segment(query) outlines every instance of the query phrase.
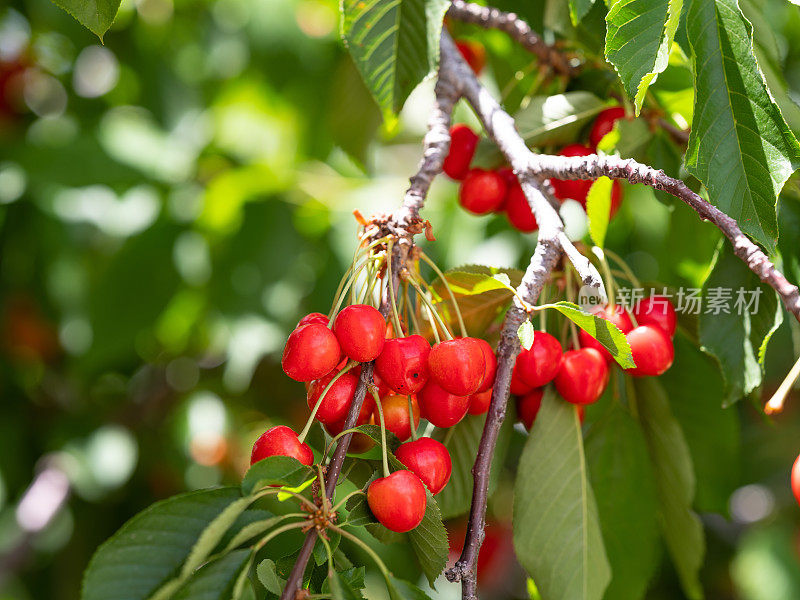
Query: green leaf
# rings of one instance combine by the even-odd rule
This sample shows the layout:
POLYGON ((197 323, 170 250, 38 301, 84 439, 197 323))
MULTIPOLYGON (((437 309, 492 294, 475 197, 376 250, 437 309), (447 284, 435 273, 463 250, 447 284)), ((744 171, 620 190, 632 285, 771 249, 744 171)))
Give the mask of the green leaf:
POLYGON ((630 347, 624 334, 614 325, 608 321, 599 317, 583 311, 579 306, 570 302, 561 301, 556 303, 545 306, 556 310, 568 318, 603 345, 611 354, 620 366, 624 369, 635 367, 630 347))
POLYGON ((776 293, 768 286, 760 281, 734 253, 731 245, 724 239, 718 247, 713 268, 703 286, 703 310, 699 320, 699 337, 704 351, 713 355, 718 360, 726 383, 725 388, 724 405, 729 404, 750 393, 761 384, 763 371, 761 362, 771 335, 782 322, 783 314, 776 293), (758 299, 758 312, 751 314, 755 306, 747 307, 747 301, 758 299), (727 307, 721 308, 716 315, 717 305, 727 307))
POLYGON ((179 570, 180 566, 187 558, 202 532, 226 507, 242 497, 238 488, 222 488, 213 490, 204 490, 181 495, 156 503, 134 517, 96 551, 84 576, 81 600, 145 600, 179 570))
POLYGON ((551 96, 535 96, 515 114, 516 123, 519 133, 529 145, 540 146, 553 144, 562 145, 574 142, 581 131, 606 105, 602 100, 593 94, 583 91, 575 91, 551 96))
POLYGON ((619 403, 615 403, 609 412, 591 428, 586 438, 585 448, 592 486, 596 499, 602 534, 613 577, 605 594, 607 600, 639 600, 644 597, 650 579, 658 566, 659 538, 657 515, 658 503, 653 469, 647 455, 647 446, 639 425, 619 403))
POLYGON ((292 457, 282 456, 270 456, 256 463, 249 468, 243 479, 241 486, 243 494, 248 495, 261 488, 270 485, 297 487, 306 481, 311 475, 310 469, 292 457))
POLYGON ((601 177, 592 183, 586 201, 586 210, 589 221, 589 233, 592 240, 596 246, 603 247, 610 217, 611 201, 611 197, 613 181, 607 177, 601 177))
POLYGON ((519 339, 522 347, 526 350, 530 350, 534 340, 535 328, 529 319, 527 319, 519 326, 517 333, 519 339))
POLYGON ((411 91, 430 73, 437 68, 439 57, 439 44, 444 14, 449 6, 447 0, 391 0, 387 2, 352 0, 342 0, 342 36, 367 86, 387 118, 399 112, 411 91))
POLYGON ((425 516, 419 526, 412 530, 408 534, 411 546, 426 577, 431 586, 434 587, 434 582, 446 566, 449 553, 449 546, 447 533, 442 521, 442 516, 438 504, 431 494, 427 491, 427 504, 425 516))
POLYGON ((800 145, 786 124, 765 83, 763 75, 753 54, 751 24, 743 17, 736 0, 693 0, 688 13, 687 24, 695 71, 696 102, 686 161, 687 169, 707 187, 712 202, 727 214, 738 221, 743 231, 753 237, 770 251, 774 250, 778 234, 776 211, 776 199, 785 182, 800 163, 800 145))
POLYGON ((800 280, 800 253, 796 252, 800 244, 800 201, 790 197, 782 197, 779 208, 779 222, 781 234, 778 245, 782 260, 783 273, 796 285, 800 280))
MULTIPOLYGON (((433 436, 441 442, 449 435, 446 445, 452 460, 452 473, 448 484, 436 497, 444 519, 449 519, 463 515, 469 510, 473 488, 473 477, 471 471, 482 434, 485 421, 485 417, 468 415, 459 423, 446 431, 439 428, 433 436)), ((509 403, 506 417, 498 434, 489 481, 489 491, 490 497, 496 488, 498 480, 510 443, 514 424, 513 403, 509 403)))
POLYGON ((259 563, 256 569, 256 574, 259 580, 268 592, 279 596, 282 592, 287 582, 277 574, 276 566, 273 560, 269 559, 265 559, 259 563))
POLYGON ((740 485, 740 429, 738 412, 734 408, 723 409, 724 382, 718 369, 712 358, 704 354, 679 332, 674 339, 675 351, 675 361, 671 368, 659 379, 668 395, 673 413, 680 424, 690 449, 697 481, 694 505, 700 511, 727 514, 730 495, 740 485))
MULTIPOLYGON (((313 552, 314 559, 317 565, 324 565, 328 560, 327 551, 322 541, 318 537, 313 552)), ((327 536, 328 534, 329 546, 331 547, 331 551, 334 552, 338 547, 341 540, 341 534, 335 531, 328 531, 327 536)))
POLYGON ((387 581, 387 588, 389 592, 390 600, 431 600, 429 596, 416 586, 389 574, 387 581))
MULTIPOLYGON (((469 335, 482 337, 488 328, 505 310, 512 297, 512 292, 505 283, 495 278, 496 275, 503 274, 507 275, 512 286, 519 285, 523 272, 513 269, 500 269, 478 265, 461 266, 444 274, 456 298, 469 335)), ((431 285, 438 296, 434 301, 440 313, 446 321, 452 324, 456 323, 451 301, 441 280, 437 278, 431 285)))
POLYGON ((51 0, 58 6, 68 13, 85 27, 91 31, 102 40, 104 35, 111 26, 117 14, 120 4, 120 0, 51 0))
POLYGON ((609 581, 611 574, 602 539, 594 495, 588 479, 580 421, 575 407, 563 401, 548 387, 545 392, 541 407, 520 459, 515 487, 513 515, 514 546, 520 563, 533 578, 542 598, 581 600, 600 600, 609 581))
POLYGON ((640 111, 648 88, 658 75, 667 68, 672 44, 679 22, 684 0, 612 0, 606 18, 607 27, 606 36, 606 58, 614 65, 627 92, 634 101, 636 116, 640 111))
POLYGON ((594 4, 595 0, 569 0, 570 16, 573 25, 577 26, 590 10, 594 4))
POLYGON ((232 552, 220 558, 206 564, 193 574, 183 587, 171 598, 175 600, 231 600, 239 576, 249 563, 251 551, 244 549, 232 552))
POLYGON ((656 378, 634 378, 634 382, 639 418, 644 432, 655 474, 660 504, 660 521, 662 534, 686 595, 691 600, 703 598, 703 589, 698 576, 703 561, 705 550, 704 532, 700 521, 691 509, 695 487, 695 480, 690 453, 679 424, 672 414, 667 396, 656 378))
MULTIPOLYGON (((327 585, 331 592, 334 600, 364 600, 359 587, 353 585, 349 577, 330 568, 328 572, 328 577, 326 581, 327 585)), ((362 576, 362 587, 363 585, 363 574, 362 576)), ((357 569, 352 569, 349 571, 354 571, 357 569)), ((359 568, 363 571, 363 567, 359 568)))

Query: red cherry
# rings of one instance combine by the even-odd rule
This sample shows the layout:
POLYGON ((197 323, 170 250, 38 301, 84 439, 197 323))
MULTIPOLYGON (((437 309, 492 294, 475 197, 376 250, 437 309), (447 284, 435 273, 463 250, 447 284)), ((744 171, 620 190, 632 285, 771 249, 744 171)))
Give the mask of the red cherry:
MULTIPOLYGON (((586 197, 592 184, 592 180, 567 180, 551 179, 550 182, 554 189, 554 195, 558 198, 562 200, 569 198, 576 200, 585 205, 586 197)), ((579 144, 573 144, 565 147, 557 154, 570 157, 581 156, 587 156, 595 153, 593 149, 579 144)))
POLYGON ((292 457, 306 465, 311 465, 313 461, 313 452, 308 445, 299 441, 298 436, 292 429, 286 426, 275 426, 268 430, 259 437, 253 445, 250 463, 251 465, 265 458, 278 455, 292 457))
POLYGON ((495 170, 505 181, 507 191, 501 205, 497 210, 499 212, 504 211, 509 194, 514 187, 518 187, 519 183, 517 178, 513 171, 510 167, 504 166, 495 170))
POLYGON ((350 358, 359 362, 368 362, 374 360, 381 352, 385 343, 386 323, 384 318, 378 310, 368 305, 359 304, 346 307, 336 316, 333 329, 343 351, 350 358))
MULTIPOLYGON (((325 395, 316 414, 316 420, 326 424, 335 422, 345 418, 348 411, 358 383, 358 378, 349 371, 337 379, 325 395)), ((310 386, 307 397, 308 406, 312 410, 326 387, 339 371, 334 371, 322 378, 314 381, 310 386)))
POLYGON ((445 390, 434 381, 429 381, 419 394, 419 401, 422 412, 426 419, 438 427, 448 428, 460 422, 466 414, 470 406, 470 397, 455 395, 445 390))
POLYGON ((481 43, 470 40, 460 40, 455 43, 459 51, 476 75, 480 75, 486 63, 486 54, 485 49, 481 43))
POLYGON ((529 385, 523 381, 520 375, 520 371, 517 364, 515 364, 512 374, 510 385, 510 393, 519 396, 525 395, 533 390, 533 386, 529 385))
POLYGON ((314 323, 321 324, 326 326, 329 324, 329 320, 327 316, 323 314, 315 312, 316 313, 311 313, 303 317, 297 324, 296 329, 306 325, 314 323))
POLYGON ((606 109, 600 112, 595 120, 590 132, 589 137, 590 143, 595 149, 605 135, 612 131, 615 122, 621 118, 625 117, 625 111, 623 107, 618 106, 606 109))
MULTIPOLYGON (((359 433, 354 433, 348 448, 348 453, 355 454, 360 454, 366 452, 374 446, 373 440, 365 434, 359 433)), ((373 412, 375 408, 375 401, 368 393, 365 397, 355 424, 356 427, 373 422, 373 412)), ((343 431, 346 418, 346 414, 345 417, 334 423, 326 424, 325 427, 329 434, 334 437, 343 431)))
MULTIPOLYGON (((626 334, 633 329, 633 324, 627 311, 622 305, 616 305, 613 309, 609 306, 597 308, 589 312, 595 315, 611 322, 624 334, 626 334)), ((598 351, 605 359, 609 363, 613 361, 613 357, 604 346, 584 330, 579 330, 579 336, 580 346, 584 348, 592 348, 598 351)))
POLYGON ((530 350, 522 349, 517 358, 516 366, 520 378, 528 385, 534 388, 543 386, 550 382, 557 374, 562 361, 562 347, 556 338, 543 331, 535 331, 533 342, 530 350))
POLYGON ((429 437, 421 437, 415 441, 407 442, 399 446, 395 452, 396 458, 422 481, 433 495, 438 494, 446 485, 450 479, 452 468, 451 458, 448 450, 443 444, 429 437))
POLYGON ((607 384, 609 372, 606 361, 599 352, 591 348, 584 348, 576 350, 571 350, 564 353, 561 367, 555 379, 555 387, 564 399, 574 404, 589 404, 595 402, 602 394, 607 384))
POLYGON ((470 405, 467 412, 472 415, 481 415, 486 413, 490 407, 492 392, 492 388, 482 392, 478 392, 470 396, 470 405))
POLYGON ((626 335, 636 367, 625 371, 634 376, 657 376, 662 374, 671 367, 674 357, 674 349, 671 339, 663 329, 654 325, 640 325, 626 335))
POLYGON ((665 331, 670 337, 674 336, 677 320, 675 310, 668 298, 660 295, 656 295, 651 297, 640 300, 634 308, 633 313, 639 325, 654 325, 659 327, 665 331))
POLYGON ((483 352, 480 345, 476 339, 467 337, 439 342, 433 346, 428 357, 428 367, 431 378, 447 391, 458 396, 467 396, 477 391, 483 382, 486 367, 483 352))
POLYGON ((796 500, 800 505, 800 456, 798 456, 793 465, 791 473, 791 487, 796 500))
POLYGON ((420 479, 409 470, 399 470, 386 477, 377 479, 371 483, 367 491, 367 498, 370 509, 379 522, 389 529, 396 532, 407 532, 418 526, 423 519, 426 511, 427 499, 424 485, 420 479))
POLYGON ((612 186, 610 212, 609 218, 613 218, 619 209, 622 203, 623 196, 622 187, 618 180, 614 180, 612 186))
POLYGON ((538 230, 538 224, 521 187, 517 180, 509 188, 505 202, 505 209, 507 218, 509 222, 513 227, 522 232, 532 232, 538 230))
MULTIPOLYGON (((411 437, 411 431, 408 404, 408 396, 392 394, 380 399, 386 429, 394 434, 399 440, 404 441, 411 437)), ((415 428, 418 426, 420 418, 420 408, 416 395, 410 395, 414 418, 415 428)), ((380 422, 379 416, 376 410, 375 417, 376 424, 380 422)))
POLYGON ((336 367, 341 358, 341 348, 333 332, 324 325, 317 323, 313 323, 296 329, 290 334, 284 349, 282 359, 282 366, 285 373, 294 380, 303 382, 315 380, 327 374, 336 367))
POLYGON ((464 209, 476 215, 483 215, 499 209, 506 198, 507 186, 505 179, 496 171, 489 171, 482 169, 471 169, 462 183, 459 192, 459 202, 464 209))
POLYGON ((464 124, 456 124, 450 128, 450 136, 451 140, 448 154, 445 158, 443 164, 443 171, 451 178, 455 180, 463 180, 467 175, 472 160, 479 141, 479 136, 468 126, 464 124))
POLYGON ((412 335, 407 337, 386 340, 383 350, 376 360, 375 367, 376 371, 384 383, 395 392, 402 394, 416 393, 426 384, 429 375, 428 366, 428 360, 431 349, 427 340, 419 335, 412 335))
POLYGON ((495 379, 497 366, 497 360, 494 352, 489 343, 485 339, 476 338, 483 352, 485 364, 485 369, 483 381, 478 389, 478 392, 482 392, 491 389, 495 379))
POLYGON ((519 420, 523 423, 527 430, 530 431, 540 408, 543 395, 543 389, 535 389, 517 400, 517 411, 519 420))

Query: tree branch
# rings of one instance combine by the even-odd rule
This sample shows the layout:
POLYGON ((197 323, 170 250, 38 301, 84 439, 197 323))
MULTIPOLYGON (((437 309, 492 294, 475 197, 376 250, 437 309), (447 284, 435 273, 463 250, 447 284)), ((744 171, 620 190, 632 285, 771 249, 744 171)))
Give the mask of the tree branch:
POLYGON ((553 46, 548 45, 526 22, 513 13, 508 13, 492 7, 487 7, 461 0, 454 0, 447 14, 452 18, 486 28, 497 29, 506 33, 525 48, 537 56, 542 64, 548 65, 557 73, 570 76, 575 74, 576 68, 570 64, 569 58, 553 46))
POLYGON ((780 297, 788 311, 800 321, 800 290, 788 281, 769 259, 763 251, 742 232, 736 220, 726 214, 691 190, 684 182, 667 176, 664 172, 630 159, 621 159, 617 157, 592 155, 583 157, 567 157, 544 155, 532 155, 523 169, 531 176, 572 180, 579 179, 596 179, 601 176, 626 180, 631 183, 641 183, 676 196, 699 214, 701 218, 714 224, 732 243, 735 254, 765 283, 774 289, 780 297))
MULTIPOLYGON (((391 255, 394 290, 398 290, 400 268, 413 244, 413 236, 423 230, 419 213, 423 206, 434 177, 441 172, 443 161, 449 149, 450 139, 449 130, 453 108, 460 95, 459 87, 451 80, 439 78, 435 90, 435 98, 429 122, 429 128, 423 140, 423 152, 417 173, 410 178, 410 184, 401 206, 391 214, 380 220, 380 233, 376 233, 375 237, 382 237, 388 233, 398 240, 391 255)), ((312 528, 307 535, 282 593, 281 600, 292 600, 299 597, 299 591, 302 586, 304 573, 318 537, 316 530, 312 528)), ((374 361, 363 365, 361 374, 343 430, 354 428, 367 390, 372 383, 374 361)), ((328 467, 326 477, 326 496, 332 499, 353 434, 347 434, 340 439, 328 467)), ((388 297, 382 301, 381 311, 384 317, 388 317, 390 311, 388 297)))

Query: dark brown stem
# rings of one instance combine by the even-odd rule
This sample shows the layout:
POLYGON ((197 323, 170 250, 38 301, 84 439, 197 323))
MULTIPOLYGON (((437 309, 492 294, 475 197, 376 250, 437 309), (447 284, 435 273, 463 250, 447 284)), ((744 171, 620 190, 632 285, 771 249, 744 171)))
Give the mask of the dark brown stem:
POLYGON ((681 129, 675 126, 663 118, 659 118, 658 121, 659 126, 663 129, 678 143, 684 145, 688 144, 691 131, 681 129))
POLYGON ((509 13, 490 7, 482 6, 461 0, 454 0, 448 12, 448 17, 487 28, 496 29, 505 32, 522 46, 537 56, 541 64, 549 66, 557 73, 570 76, 576 73, 576 68, 570 64, 569 58, 556 48, 545 43, 539 34, 532 30, 526 22, 513 13, 509 13))

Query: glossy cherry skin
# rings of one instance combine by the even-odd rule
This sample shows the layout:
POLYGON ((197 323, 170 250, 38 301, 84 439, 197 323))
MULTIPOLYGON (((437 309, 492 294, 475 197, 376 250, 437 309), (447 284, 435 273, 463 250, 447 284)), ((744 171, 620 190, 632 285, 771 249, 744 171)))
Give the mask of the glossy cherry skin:
POLYGON ((265 432, 257 439, 252 448, 250 464, 254 464, 259 461, 270 456, 286 456, 294 458, 306 465, 311 465, 313 461, 313 452, 308 445, 299 441, 298 436, 291 428, 282 425, 273 427, 265 432))
POLYGON ((483 352, 485 367, 484 377, 482 382, 478 389, 478 392, 482 392, 491 389, 494 383, 497 367, 497 361, 496 356, 490 344, 485 339, 476 338, 483 352))
POLYGON ((604 136, 611 132, 616 121, 625 117, 625 111, 623 107, 618 106, 606 109, 600 112, 596 118, 589 134, 589 140, 592 147, 596 148, 604 136))
POLYGON ((481 74, 486 63, 486 54, 485 49, 481 43, 470 40, 460 40, 456 42, 456 47, 477 76, 481 74))
MULTIPOLYGON (((599 307, 589 312, 611 322, 624 334, 626 334, 633 329, 633 323, 626 309, 620 305, 615 305, 613 309, 609 306, 603 307, 599 307)), ((579 340, 581 348, 593 348, 599 352, 609 363, 613 361, 613 357, 603 345, 585 331, 580 329, 579 334, 579 340)))
POLYGON ((538 230, 538 224, 527 200, 518 181, 516 181, 509 186, 504 205, 507 218, 511 226, 522 232, 529 233, 538 230))
POLYGON ((517 415, 520 420, 529 432, 530 431, 540 408, 543 395, 543 390, 538 388, 525 395, 518 398, 517 403, 517 415))
POLYGON ((433 346, 428 357, 428 367, 431 378, 445 390, 458 396, 467 396, 477 391, 483 382, 486 367, 483 352, 480 345, 476 339, 467 337, 443 341, 433 346))
POLYGON ((369 362, 378 357, 384 346, 386 330, 386 322, 380 312, 372 306, 361 304, 346 306, 335 318, 333 331, 337 338, 343 352, 350 358, 359 362, 369 362))
POLYGON ((382 381, 390 388, 400 394, 412 394, 418 392, 427 382, 429 377, 428 360, 431 349, 429 342, 423 337, 419 335, 412 335, 407 337, 386 340, 383 350, 376 360, 375 368, 382 381))
POLYGON ((414 441, 407 442, 400 445, 395 452, 396 458, 422 481, 433 495, 438 494, 446 485, 450 478, 452 470, 451 457, 446 447, 438 441, 428 437, 422 437, 414 441))
POLYGON ((316 313, 311 313, 303 317, 297 324, 296 329, 306 325, 314 323, 323 325, 327 326, 329 322, 327 315, 315 312, 316 313))
POLYGON ((673 337, 676 329, 677 321, 675 309, 669 299, 663 296, 656 295, 651 297, 640 300, 634 308, 633 313, 639 325, 654 325, 659 327, 665 331, 669 337, 673 337))
MULTIPOLYGON (((381 399, 381 406, 384 417, 386 429, 394 434, 399 440, 404 441, 411 437, 411 431, 408 404, 408 396, 391 394, 381 399)), ((411 394, 412 413, 413 411, 415 428, 419 425, 420 415, 420 407, 416 396, 411 394)), ((380 423, 379 415, 376 409, 374 416, 375 422, 380 423)))
POLYGON ((791 487, 796 500, 800 505, 800 456, 798 456, 793 465, 791 473, 791 487))
MULTIPOLYGON (((570 198, 578 201, 585 205, 587 195, 592 184, 592 180, 565 180, 551 179, 550 182, 554 189, 554 195, 558 198, 562 200, 570 198)), ((573 144, 565 147, 557 154, 570 157, 581 156, 587 156, 595 153, 593 149, 579 144, 573 144)))
POLYGON ((481 415, 486 413, 490 407, 492 392, 492 388, 491 388, 482 392, 478 392, 470 396, 470 404, 467 412, 472 415, 481 415))
POLYGON ((419 394, 419 402, 422 413, 426 419, 438 427, 447 428, 456 424, 464 418, 470 406, 470 397, 454 395, 441 387, 434 381, 429 381, 419 394))
POLYGON ((609 372, 607 363, 599 352, 591 348, 583 348, 576 350, 571 350, 564 353, 561 367, 555 379, 555 387, 564 399, 571 403, 581 405, 590 404, 598 400, 604 391, 608 381, 609 372))
POLYGON ((506 197, 507 189, 506 179, 496 171, 475 168, 470 170, 461 184, 458 197, 460 205, 467 211, 477 215, 483 215, 498 210, 503 204, 506 197))
POLYGON ((451 178, 459 181, 464 179, 467 175, 479 141, 479 136, 468 126, 464 124, 456 124, 450 128, 450 136, 451 140, 448 154, 444 160, 443 165, 443 171, 451 178))
POLYGON ((535 388, 544 386, 556 376, 560 367, 562 358, 562 347, 556 338, 543 331, 535 331, 533 343, 529 350, 522 349, 518 356, 515 368, 518 369, 518 375, 527 385, 535 388))
MULTIPOLYGON (((360 454, 366 452, 375 445, 373 440, 365 434, 359 433, 354 433, 348 448, 348 453, 353 454, 360 454)), ((366 394, 355 425, 356 427, 374 422, 373 415, 375 408, 375 403, 370 394, 366 394)), ((326 424, 325 427, 329 434, 334 437, 343 431, 347 414, 345 417, 334 423, 326 424)))
MULTIPOLYGON (((325 395, 316 414, 316 419, 325 424, 334 423, 346 417, 358 383, 358 378, 349 371, 337 379, 325 395)), ((339 371, 335 371, 322 378, 313 382, 309 388, 307 399, 309 409, 313 409, 325 388, 339 371)))
POLYGON ((527 394, 533 390, 533 386, 531 386, 522 380, 518 366, 515 363, 510 384, 510 393, 519 396, 527 394))
POLYGON ((635 368, 625 370, 629 374, 635 376, 657 376, 662 374, 671 367, 674 359, 674 349, 671 339, 663 329, 654 325, 640 325, 629 332, 626 336, 631 349, 633 359, 636 364, 635 368))
POLYGON ((336 337, 328 327, 319 323, 312 323, 294 330, 287 339, 282 358, 282 366, 285 373, 294 380, 304 382, 315 380, 327 374, 336 367, 342 356, 341 348, 336 337))
POLYGON ((410 531, 419 525, 424 517, 427 504, 427 499, 424 485, 417 475, 407 470, 399 470, 386 477, 377 479, 371 483, 367 491, 367 500, 371 511, 378 521, 392 531, 400 533, 410 531))

